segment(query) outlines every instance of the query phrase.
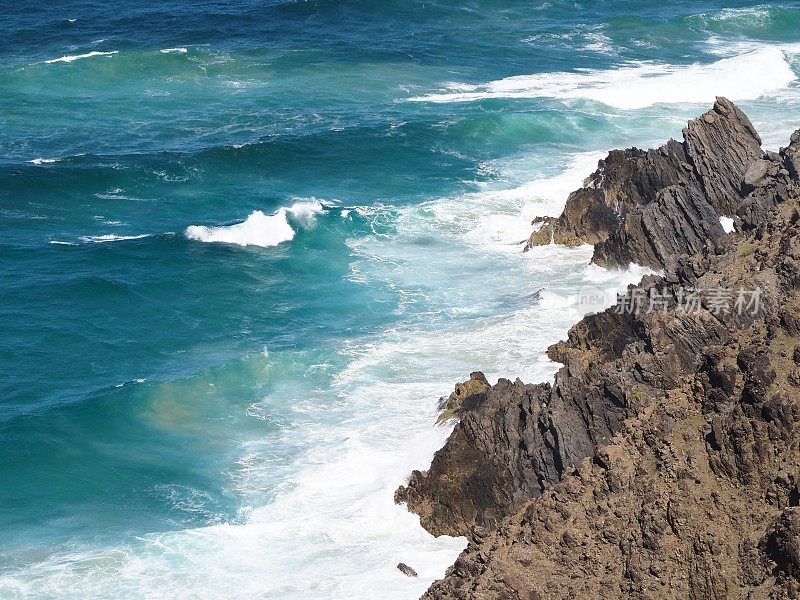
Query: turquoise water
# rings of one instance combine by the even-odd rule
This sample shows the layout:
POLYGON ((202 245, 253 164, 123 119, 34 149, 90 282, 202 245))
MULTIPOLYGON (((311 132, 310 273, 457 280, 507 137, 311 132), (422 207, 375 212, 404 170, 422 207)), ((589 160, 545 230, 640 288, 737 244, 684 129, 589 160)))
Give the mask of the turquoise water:
POLYGON ((641 275, 588 268, 591 250, 547 247, 521 254, 532 217, 557 212, 608 147, 660 144, 723 93, 741 104, 773 149, 800 125, 800 9, 795 2, 649 2, 436 2, 107 2, 17 3, 0 10, 0 467, 0 598, 414 598, 453 561, 465 540, 430 537, 391 497, 411 468, 424 468, 449 431, 434 426, 438 399, 476 368, 498 376, 545 380, 555 368, 543 353, 580 316, 574 297, 587 284, 611 291, 641 275), (421 575, 411 581, 394 568, 402 560, 421 575), (529 296, 544 287, 539 304, 529 296))

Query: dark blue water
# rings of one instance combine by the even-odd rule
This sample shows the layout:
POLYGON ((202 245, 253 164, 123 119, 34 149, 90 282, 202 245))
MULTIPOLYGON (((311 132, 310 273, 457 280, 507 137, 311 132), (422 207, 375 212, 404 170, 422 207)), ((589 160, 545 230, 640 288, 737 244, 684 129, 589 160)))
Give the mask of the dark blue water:
POLYGON ((723 93, 750 113, 768 147, 778 147, 800 123, 800 9, 795 2, 573 2, 115 2, 5 3, 0 11, 0 457, 0 598, 255 597, 296 598, 415 597, 453 561, 463 541, 431 538, 392 499, 392 492, 412 467, 423 467, 448 432, 434 427, 437 399, 475 368, 491 375, 545 379, 553 368, 542 351, 578 317, 569 300, 586 283, 614 288, 638 275, 588 269, 589 249, 544 248, 522 255, 531 217, 554 213, 608 147, 661 143, 723 93), (393 568, 402 559, 422 575, 410 582, 393 568), (550 294, 539 307, 524 300, 540 287, 550 294))

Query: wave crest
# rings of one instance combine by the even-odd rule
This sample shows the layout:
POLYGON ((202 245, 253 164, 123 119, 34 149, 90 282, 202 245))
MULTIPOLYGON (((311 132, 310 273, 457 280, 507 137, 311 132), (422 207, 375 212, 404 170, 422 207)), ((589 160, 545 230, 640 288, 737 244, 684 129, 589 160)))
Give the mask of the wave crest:
POLYGON ((246 246, 270 247, 294 239, 295 232, 288 220, 289 215, 303 226, 312 226, 316 215, 324 211, 321 203, 317 201, 304 201, 295 203, 290 208, 282 207, 275 213, 269 216, 260 210, 253 211, 245 221, 227 226, 210 227, 199 225, 192 225, 186 228, 185 234, 187 238, 207 243, 215 242, 246 246))
POLYGON ((709 103, 720 95, 736 101, 757 99, 766 93, 784 88, 797 79, 783 51, 776 46, 766 46, 738 56, 722 59, 710 64, 695 64, 686 66, 666 65, 647 63, 633 64, 610 70, 588 70, 516 76, 477 85, 451 84, 448 92, 415 97, 409 100, 439 103, 464 102, 495 98, 544 98, 593 100, 621 109, 640 109, 660 103, 709 103))
POLYGON ((136 240, 150 237, 150 234, 130 235, 126 235, 104 234, 105 235, 87 236, 80 237, 81 241, 89 243, 105 243, 119 241, 123 241, 136 240))
POLYGON ((118 53, 118 51, 111 51, 107 52, 97 51, 94 51, 83 54, 77 55, 70 55, 64 56, 54 59, 45 60, 44 63, 49 64, 62 62, 69 63, 82 59, 98 56, 110 56, 118 53))

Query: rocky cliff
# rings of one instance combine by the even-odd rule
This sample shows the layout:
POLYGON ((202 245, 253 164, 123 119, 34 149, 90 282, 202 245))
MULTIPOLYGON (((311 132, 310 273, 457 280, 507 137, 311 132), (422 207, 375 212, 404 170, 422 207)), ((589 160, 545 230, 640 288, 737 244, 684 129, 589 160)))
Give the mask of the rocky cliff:
POLYGON ((626 266, 632 262, 658 269, 668 266, 677 255, 700 253, 707 242, 725 234, 718 217, 736 218, 743 209, 742 202, 767 173, 768 161, 762 160, 761 140, 749 120, 735 105, 724 99, 718 99, 711 111, 690 122, 684 130, 682 143, 672 140, 658 149, 645 151, 636 148, 613 151, 599 163, 598 170, 587 179, 585 187, 572 193, 561 216, 538 220, 539 229, 531 235, 527 247, 552 243, 575 245, 586 243, 595 244, 594 262, 604 266, 626 266))
POLYGON ((594 242, 596 263, 615 266, 636 262, 664 269, 663 277, 650 276, 631 288, 619 306, 585 318, 571 329, 567 340, 551 346, 549 356, 563 365, 550 385, 501 380, 493 387, 477 372, 448 398, 446 409, 459 418, 455 429, 426 472, 415 471, 397 494, 434 534, 467 535, 471 542, 444 579, 433 584, 425 598, 795 598, 800 592, 800 247, 800 131, 780 153, 764 153, 749 119, 727 100, 719 99, 712 110, 687 125, 683 143, 672 141, 657 150, 612 151, 582 189, 571 194, 561 217, 544 222, 529 243, 541 243, 543 235, 562 243, 594 242), (738 231, 725 235, 718 217, 734 217, 738 231))

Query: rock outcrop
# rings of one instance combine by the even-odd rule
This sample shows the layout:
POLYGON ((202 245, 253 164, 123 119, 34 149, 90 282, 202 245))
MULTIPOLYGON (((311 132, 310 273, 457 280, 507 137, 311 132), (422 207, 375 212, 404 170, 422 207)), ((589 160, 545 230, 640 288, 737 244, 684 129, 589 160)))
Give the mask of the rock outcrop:
POLYGON ((747 196, 766 174, 771 164, 761 149, 761 140, 747 117, 727 99, 719 98, 710 112, 690 122, 684 130, 682 143, 672 140, 658 149, 645 151, 635 148, 613 151, 599 163, 598 170, 586 180, 585 187, 570 194, 561 217, 541 219, 533 222, 541 227, 531 235, 526 247, 552 243, 574 245, 585 243, 595 244, 594 262, 603 266, 626 266, 632 262, 657 269, 668 268, 680 254, 696 254, 725 233, 720 223, 720 216, 735 217, 747 196))
MULTIPOLYGON (((588 206, 587 219, 609 226, 595 237, 595 258, 605 257, 604 264, 623 264, 634 255, 658 258, 665 275, 648 277, 629 289, 629 298, 641 301, 586 317, 569 331, 568 339, 549 347, 549 357, 563 364, 552 384, 530 384, 502 379, 493 387, 477 372, 447 400, 448 409, 460 420, 426 472, 415 471, 395 497, 421 516, 422 525, 435 534, 468 535, 469 545, 446 575, 423 596, 430 599, 681 598, 795 598, 800 596, 800 236, 800 131, 781 153, 762 153, 753 126, 735 106, 720 98, 713 111, 689 123, 683 145, 673 141, 657 151, 612 153, 593 177, 597 184, 570 195, 573 206, 588 206), (737 217, 737 233, 716 233, 707 245, 693 242, 711 218, 726 213, 737 217), (661 244, 647 227, 652 221, 674 238, 661 244), (608 208, 622 220, 595 219, 608 208)), ((569 213, 571 232, 588 224, 569 213)))
POLYGON ((406 564, 401 562, 402 563, 398 563, 397 568, 398 570, 408 577, 414 578, 418 577, 417 572, 411 567, 406 564))

